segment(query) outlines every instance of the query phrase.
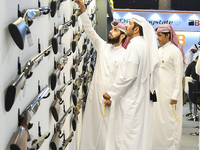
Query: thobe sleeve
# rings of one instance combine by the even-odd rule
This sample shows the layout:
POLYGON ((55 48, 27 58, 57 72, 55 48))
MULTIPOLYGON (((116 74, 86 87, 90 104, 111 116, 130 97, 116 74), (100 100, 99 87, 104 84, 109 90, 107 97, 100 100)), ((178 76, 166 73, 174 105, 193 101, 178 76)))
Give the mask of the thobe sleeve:
POLYGON ((138 73, 139 58, 139 54, 137 50, 136 51, 134 46, 128 46, 127 52, 124 58, 120 64, 119 69, 118 69, 116 77, 115 82, 108 90, 107 92, 108 94, 111 98, 111 100, 118 100, 120 96, 121 96, 130 88, 134 81, 137 77, 138 73))
MULTIPOLYGON (((196 72, 199 76, 200 74, 200 58, 199 58, 195 67, 196 72)), ((199 53, 200 53, 200 52, 199 51, 199 53)))
POLYGON ((90 21, 86 11, 79 16, 82 22, 82 24, 84 27, 86 33, 88 37, 91 41, 97 51, 102 48, 99 47, 103 45, 102 44, 106 43, 105 42, 103 39, 101 39, 92 26, 91 21, 90 21))
POLYGON ((181 85, 182 86, 183 68, 183 60, 182 55, 180 51, 181 50, 176 50, 174 53, 173 57, 173 61, 175 72, 175 84, 174 91, 172 95, 172 99, 177 100, 178 100, 179 93, 180 95, 181 93, 182 89, 181 85))

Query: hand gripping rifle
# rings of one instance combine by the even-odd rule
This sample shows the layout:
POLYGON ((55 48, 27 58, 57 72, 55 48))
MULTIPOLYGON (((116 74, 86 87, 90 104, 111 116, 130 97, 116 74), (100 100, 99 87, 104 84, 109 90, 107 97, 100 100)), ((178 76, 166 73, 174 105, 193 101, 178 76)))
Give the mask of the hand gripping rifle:
POLYGON ((72 124, 73 131, 76 131, 77 124, 79 111, 82 106, 82 97, 77 104, 78 105, 74 106, 73 111, 72 124))
POLYGON ((59 148, 59 150, 65 150, 65 149, 70 142, 72 141, 72 137, 74 136, 74 133, 73 130, 67 139, 63 141, 62 147, 59 148))
POLYGON ((54 90, 56 86, 57 82, 57 78, 58 80, 60 76, 60 73, 63 69, 66 64, 67 64, 68 60, 68 56, 70 56, 72 54, 71 49, 71 47, 65 54, 65 47, 64 50, 64 55, 56 62, 54 59, 54 70, 52 74, 50 76, 50 80, 51 90, 54 90))
POLYGON ((44 142, 44 140, 48 138, 50 136, 50 132, 48 131, 42 135, 41 134, 41 129, 39 123, 38 124, 38 128, 39 134, 38 132, 39 138, 32 141, 32 145, 31 148, 28 148, 27 146, 27 150, 35 150, 39 149, 44 142))
POLYGON ((74 36, 73 40, 71 44, 72 44, 72 51, 75 52, 76 47, 78 44, 78 40, 79 42, 80 38, 85 31, 83 27, 80 32, 79 30, 74 36))
MULTIPOLYGON (((28 131, 31 127, 32 129, 33 124, 30 123, 31 120, 37 111, 39 107, 40 103, 40 100, 48 98, 50 94, 49 91, 49 87, 47 84, 43 89, 25 109, 22 113, 22 114, 18 116, 18 121, 19 119, 18 125, 19 127, 16 135, 11 145, 10 146, 10 150, 27 150, 27 140, 29 141, 31 140, 30 135, 28 131), (48 93, 48 94, 45 98, 45 96, 48 93)), ((19 112, 18 112, 19 114, 21 113, 19 112)), ((40 92, 40 87, 39 90, 40 92)))
POLYGON ((62 100, 62 95, 63 95, 65 91, 67 86, 68 86, 72 83, 72 79, 70 80, 66 83, 65 84, 65 80, 64 83, 65 85, 59 90, 57 91, 54 99, 55 99, 52 104, 50 108, 52 114, 56 122, 58 122, 59 118, 60 109, 60 105, 63 104, 64 100, 62 100))
POLYGON ((54 134, 51 140, 50 145, 51 149, 54 150, 58 150, 59 144, 59 139, 62 138, 63 134, 61 136, 61 130, 65 122, 66 118, 67 115, 70 114, 71 110, 72 112, 73 106, 70 106, 68 110, 67 109, 66 113, 64 109, 64 114, 57 124, 56 123, 56 127, 54 129, 54 134))
POLYGON ((26 9, 21 12, 19 11, 20 12, 19 17, 16 21, 10 24, 9 24, 8 28, 11 35, 11 36, 18 47, 22 50, 24 49, 24 45, 25 37, 26 34, 30 33, 29 26, 31 26, 33 22, 33 19, 39 16, 48 14, 51 10, 49 7, 45 6, 46 7, 32 8, 26 9))
MULTIPOLYGON (((27 62, 22 72, 21 71, 21 65, 18 61, 18 72, 19 76, 15 82, 8 87, 6 92, 5 99, 5 110, 8 111, 10 110, 13 105, 15 99, 21 89, 23 89, 25 84, 26 80, 27 79, 31 77, 33 73, 33 71, 40 63, 43 59, 43 57, 49 56, 50 50, 52 46, 47 47, 45 50, 40 53, 35 57, 27 62)), ((19 62, 19 59, 18 60, 19 62)))

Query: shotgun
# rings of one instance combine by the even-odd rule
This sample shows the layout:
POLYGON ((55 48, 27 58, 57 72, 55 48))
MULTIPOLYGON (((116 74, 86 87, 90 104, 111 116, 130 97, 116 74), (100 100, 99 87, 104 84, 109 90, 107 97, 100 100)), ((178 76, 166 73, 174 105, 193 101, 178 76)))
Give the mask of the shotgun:
POLYGON ((69 143, 70 142, 72 141, 72 137, 74 136, 73 130, 67 139, 63 141, 62 147, 59 148, 59 150, 65 150, 65 149, 69 143))
POLYGON ((54 134, 51 140, 50 145, 51 149, 54 150, 58 150, 59 144, 59 139, 63 136, 60 136, 61 132, 61 130, 65 122, 66 118, 67 115, 70 114, 73 108, 73 106, 70 106, 68 110, 66 112, 64 111, 65 112, 61 119, 59 121, 56 125, 56 127, 54 129, 54 134))
MULTIPOLYGON (((49 97, 50 93, 47 92, 49 92, 49 87, 47 84, 43 89, 25 109, 22 113, 22 114, 18 116, 19 121, 18 124, 19 127, 16 135, 13 140, 11 145, 10 146, 10 150, 17 150, 15 149, 22 150, 27 150, 27 141, 30 141, 31 139, 30 135, 28 131, 32 126, 33 124, 30 123, 31 120, 36 113, 40 105, 40 101, 49 97), (48 95, 46 97, 45 95, 48 93, 48 95)), ((18 113, 20 114, 19 111, 18 113)))
POLYGON ((21 68, 19 64, 18 67, 19 73, 18 71, 19 76, 15 82, 8 86, 5 96, 5 110, 8 112, 12 107, 14 103, 15 99, 17 96, 20 90, 24 88, 24 87, 26 80, 27 79, 31 77, 33 73, 33 71, 40 63, 43 59, 43 57, 49 56, 50 50, 52 46, 50 44, 50 46, 40 53, 35 57, 31 60, 28 61, 25 66, 22 72, 21 73, 21 68))
POLYGON ((82 97, 77 104, 78 105, 74 106, 73 111, 72 124, 73 131, 76 131, 76 129, 78 118, 79 111, 82 106, 82 97))
POLYGON ((68 60, 68 56, 70 56, 72 54, 71 49, 72 51, 71 47, 66 53, 64 51, 64 55, 56 62, 54 60, 54 70, 52 74, 50 76, 50 80, 51 90, 54 90, 56 86, 57 82, 57 78, 58 80, 60 76, 60 73, 63 69, 66 64, 67 64, 68 60))
POLYGON ((67 86, 68 86, 72 83, 72 79, 68 81, 61 89, 56 92, 55 99, 52 104, 50 108, 52 114, 56 122, 58 122, 59 118, 60 109, 60 105, 64 102, 62 99, 62 95, 63 95, 65 91, 67 86))

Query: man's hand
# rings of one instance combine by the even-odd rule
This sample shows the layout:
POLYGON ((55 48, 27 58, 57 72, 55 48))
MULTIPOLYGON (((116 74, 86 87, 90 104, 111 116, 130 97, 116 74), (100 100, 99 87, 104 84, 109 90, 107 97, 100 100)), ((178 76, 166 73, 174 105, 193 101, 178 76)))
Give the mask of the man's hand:
POLYGON ((106 100, 110 100, 111 97, 106 93, 108 92, 106 92, 103 94, 103 98, 106 100))
POLYGON ((104 104, 106 105, 104 106, 110 106, 111 105, 111 101, 109 100, 105 100, 104 104))
POLYGON ((85 4, 84 4, 83 0, 75 0, 75 1, 79 6, 81 10, 81 13, 85 12, 86 10, 85 4))
POLYGON ((176 104, 177 104, 177 100, 171 99, 170 103, 171 105, 176 104))

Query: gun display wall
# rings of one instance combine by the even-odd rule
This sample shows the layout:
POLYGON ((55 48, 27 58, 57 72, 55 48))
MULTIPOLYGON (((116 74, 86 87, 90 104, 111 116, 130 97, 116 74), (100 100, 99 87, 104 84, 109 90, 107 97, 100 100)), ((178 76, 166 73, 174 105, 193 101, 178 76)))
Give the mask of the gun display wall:
MULTIPOLYGON (((49 150, 75 150, 79 149, 82 120, 82 116, 87 99, 89 87, 95 67, 96 57, 96 52, 91 42, 88 38, 86 33, 79 18, 80 14, 80 9, 74 0, 34 0, 30 1, 24 0, 12 0, 10 1, 3 1, 1 5, 1 20, 0 53, 1 63, 0 67, 1 71, 0 77, 1 81, 0 91, 1 101, 0 117, 2 122, 0 125, 0 144, 2 150, 34 150, 38 149, 49 150)), ((97 24, 96 17, 97 8, 96 7, 96 0, 84 0, 91 23, 95 29, 97 24)))

